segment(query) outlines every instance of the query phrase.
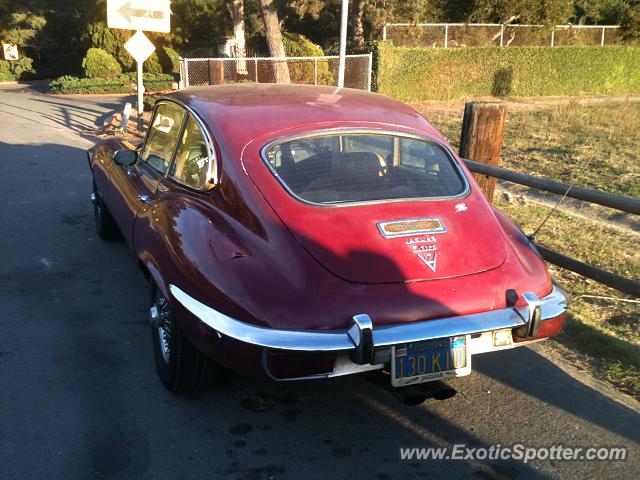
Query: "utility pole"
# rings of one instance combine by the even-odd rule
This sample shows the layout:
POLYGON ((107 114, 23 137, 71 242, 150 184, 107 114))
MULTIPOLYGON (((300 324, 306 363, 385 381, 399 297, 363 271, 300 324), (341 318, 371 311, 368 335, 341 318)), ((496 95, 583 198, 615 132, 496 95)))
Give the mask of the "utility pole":
POLYGON ((348 0, 342 0, 341 24, 340 37, 339 64, 338 88, 344 88, 345 67, 346 51, 347 30, 348 16, 348 0))

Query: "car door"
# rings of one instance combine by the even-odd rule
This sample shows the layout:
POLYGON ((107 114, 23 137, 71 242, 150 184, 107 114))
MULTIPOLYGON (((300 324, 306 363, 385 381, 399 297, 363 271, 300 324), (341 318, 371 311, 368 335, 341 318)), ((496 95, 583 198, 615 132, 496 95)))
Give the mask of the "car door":
POLYGON ((114 187, 111 193, 110 206, 114 217, 127 242, 132 246, 133 225, 136 217, 142 209, 154 202, 158 187, 170 167, 186 116, 186 109, 174 102, 164 101, 157 104, 149 129, 146 140, 138 156, 136 163, 131 166, 115 166, 112 175, 112 183, 114 187))
POLYGON ((196 258, 204 258, 210 261, 213 235, 216 228, 215 217, 210 200, 210 193, 217 182, 218 172, 216 152, 213 141, 204 124, 193 112, 188 112, 186 120, 167 175, 159 183, 150 208, 144 208, 140 210, 134 224, 134 250, 138 258, 154 263, 161 272, 160 277, 176 279, 176 275, 191 275, 194 270, 188 266, 196 258), (179 267, 171 274, 171 265, 179 267))

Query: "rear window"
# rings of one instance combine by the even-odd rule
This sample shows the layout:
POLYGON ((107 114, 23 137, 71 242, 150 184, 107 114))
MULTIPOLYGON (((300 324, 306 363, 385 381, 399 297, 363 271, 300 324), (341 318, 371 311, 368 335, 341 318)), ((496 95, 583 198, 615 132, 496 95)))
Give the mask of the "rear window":
POLYGON ((265 151, 265 159, 281 183, 297 197, 313 203, 327 204, 417 198, 434 198, 458 196, 465 192, 467 184, 448 152, 435 142, 400 135, 359 133, 333 133, 294 139, 269 146, 265 151))

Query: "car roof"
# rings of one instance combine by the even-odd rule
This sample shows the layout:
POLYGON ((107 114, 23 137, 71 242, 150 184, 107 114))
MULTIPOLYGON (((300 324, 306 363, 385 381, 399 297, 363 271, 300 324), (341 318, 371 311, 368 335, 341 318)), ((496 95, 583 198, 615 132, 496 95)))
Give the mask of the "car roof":
POLYGON ((394 126, 417 130, 439 137, 431 125, 412 108, 405 104, 385 96, 360 90, 323 86, 244 83, 214 86, 196 87, 176 92, 168 96, 185 104, 203 119, 217 138, 240 147, 260 136, 282 130, 308 126, 310 130, 321 128, 331 128, 331 124, 366 123, 371 124, 376 123, 383 124, 390 128, 394 126))

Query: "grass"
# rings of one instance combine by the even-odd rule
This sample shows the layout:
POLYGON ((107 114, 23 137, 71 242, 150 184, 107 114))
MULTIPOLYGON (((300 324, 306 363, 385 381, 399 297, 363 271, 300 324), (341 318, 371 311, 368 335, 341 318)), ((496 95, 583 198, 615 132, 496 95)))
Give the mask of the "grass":
MULTIPOLYGON (((574 102, 567 105, 550 107, 546 105, 540 109, 521 108, 508 112, 504 138, 502 166, 534 175, 538 175, 564 182, 574 182, 582 187, 598 189, 640 198, 640 101, 629 101, 615 105, 600 105, 584 106, 574 102)), ((430 115, 428 106, 424 107, 419 106, 419 110, 458 148, 462 113, 455 109, 430 115)))
MULTIPOLYGON (((640 397, 640 304, 623 301, 630 298, 617 291, 567 271, 555 268, 552 274, 568 292, 572 302, 570 316, 564 334, 556 340, 589 356, 593 366, 598 372, 627 392, 640 397)), ((556 211, 537 235, 539 243, 578 259, 629 278, 640 279, 640 235, 625 231, 567 213, 556 211)), ((550 207, 533 202, 523 205, 507 202, 497 194, 493 204, 518 221, 526 233, 532 232, 546 215, 550 207)))
MULTIPOLYGON (((508 113, 502 165, 519 171, 625 195, 640 197, 640 103, 628 101, 617 105, 581 106, 575 103, 561 106, 535 105, 508 113)), ((575 351, 574 361, 588 364, 597 376, 607 379, 624 391, 640 399, 640 303, 621 293, 568 271, 550 267, 552 274, 569 293, 572 303, 565 332, 554 341, 575 351)), ((557 210, 537 235, 538 242, 573 257, 629 278, 640 280, 640 233, 579 215, 570 209, 557 210)), ((517 221, 526 233, 532 233, 552 208, 531 198, 525 202, 514 201, 496 192, 494 204, 517 221)), ((456 146, 460 133, 461 109, 444 110, 432 107, 419 106, 419 110, 456 146)))

